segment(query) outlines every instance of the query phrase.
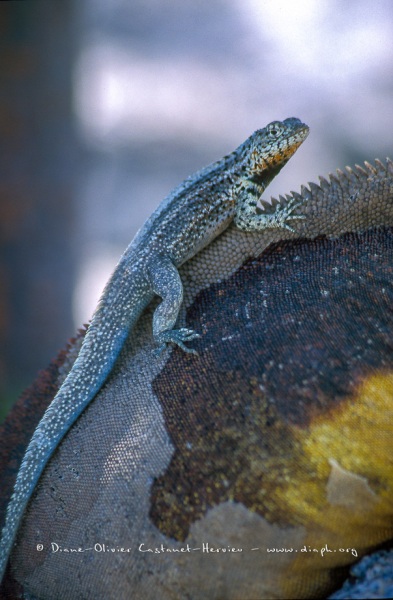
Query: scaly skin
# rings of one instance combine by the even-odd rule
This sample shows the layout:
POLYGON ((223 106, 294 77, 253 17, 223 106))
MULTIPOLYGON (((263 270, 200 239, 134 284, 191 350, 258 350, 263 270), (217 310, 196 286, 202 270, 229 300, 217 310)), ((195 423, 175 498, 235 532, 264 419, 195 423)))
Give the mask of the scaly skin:
POLYGON ((308 135, 308 127, 297 119, 291 118, 281 122, 274 122, 253 134, 232 153, 188 178, 165 199, 137 234, 121 259, 104 292, 87 333, 77 360, 39 424, 26 451, 8 508, 0 545, 0 581, 3 576, 14 541, 27 504, 49 459, 68 430, 95 396, 107 378, 127 337, 144 309, 156 294, 163 299, 153 315, 153 334, 159 353, 169 344, 176 344, 185 351, 196 354, 195 350, 188 348, 184 343, 200 336, 187 328, 174 329, 183 298, 183 290, 178 268, 208 244, 234 221, 237 227, 247 231, 263 230, 269 228, 285 228, 293 231, 286 221, 304 218, 293 213, 302 202, 291 201, 278 206, 274 214, 257 214, 256 205, 262 193, 308 135))

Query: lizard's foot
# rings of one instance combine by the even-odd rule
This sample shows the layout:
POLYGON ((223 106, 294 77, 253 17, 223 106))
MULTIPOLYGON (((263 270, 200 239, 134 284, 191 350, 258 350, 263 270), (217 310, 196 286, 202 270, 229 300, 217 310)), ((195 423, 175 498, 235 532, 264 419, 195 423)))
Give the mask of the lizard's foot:
POLYGON ((288 202, 283 205, 278 204, 274 213, 270 215, 266 215, 267 223, 267 227, 278 228, 283 228, 295 233, 295 229, 288 225, 287 222, 289 220, 301 220, 307 218, 303 215, 297 215, 292 213, 304 203, 297 201, 292 197, 288 202))
POLYGON ((201 337, 200 335, 191 329, 186 328, 182 328, 177 330, 167 330, 160 333, 154 338, 159 345, 155 352, 157 356, 166 348, 167 344, 172 343, 178 345, 181 349, 187 353, 198 354, 196 350, 188 347, 183 343, 201 337))

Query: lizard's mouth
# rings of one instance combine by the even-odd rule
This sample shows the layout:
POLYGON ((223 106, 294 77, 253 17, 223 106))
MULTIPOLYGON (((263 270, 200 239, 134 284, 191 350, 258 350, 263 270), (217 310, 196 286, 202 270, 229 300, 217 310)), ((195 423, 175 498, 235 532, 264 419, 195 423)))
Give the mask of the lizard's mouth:
POLYGON ((272 162, 272 166, 274 169, 275 164, 279 163, 284 163, 280 166, 284 166, 288 160, 289 160, 299 147, 307 136, 308 134, 307 130, 304 131, 306 132, 302 137, 299 133, 299 139, 296 139, 297 136, 294 136, 293 142, 289 140, 288 146, 287 144, 274 158, 272 162))

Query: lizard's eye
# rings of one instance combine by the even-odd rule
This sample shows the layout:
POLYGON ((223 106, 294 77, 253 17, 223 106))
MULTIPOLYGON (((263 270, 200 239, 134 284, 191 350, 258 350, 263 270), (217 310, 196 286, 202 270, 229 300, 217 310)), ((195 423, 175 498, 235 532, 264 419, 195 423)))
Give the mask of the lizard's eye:
POLYGON ((268 131, 269 137, 275 138, 279 136, 282 132, 283 131, 283 127, 279 124, 277 123, 273 123, 268 127, 268 131))

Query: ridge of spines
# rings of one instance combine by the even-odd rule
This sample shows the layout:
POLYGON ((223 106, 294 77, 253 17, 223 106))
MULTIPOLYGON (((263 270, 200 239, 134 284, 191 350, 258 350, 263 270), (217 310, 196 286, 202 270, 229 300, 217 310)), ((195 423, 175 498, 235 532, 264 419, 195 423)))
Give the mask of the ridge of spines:
POLYGON ((384 163, 379 159, 374 160, 374 166, 367 161, 364 161, 364 166, 356 164, 354 167, 346 166, 344 171, 338 168, 335 173, 329 173, 327 178, 323 176, 318 176, 319 181, 319 185, 314 182, 310 182, 306 185, 302 184, 300 193, 292 191, 284 197, 283 195, 279 195, 279 200, 271 196, 271 204, 274 208, 279 203, 284 204, 293 198, 300 201, 306 201, 321 192, 328 192, 333 190, 337 187, 342 189, 352 183, 357 183, 362 179, 377 175, 382 176, 388 173, 393 174, 393 162, 388 156, 384 163))
POLYGON ((320 188, 323 190, 329 189, 330 187, 330 185, 326 178, 322 176, 318 176, 320 183, 320 188))
POLYGON ((300 202, 302 200, 303 200, 302 196, 299 192, 293 191, 291 191, 291 193, 292 197, 300 202))
POLYGON ((340 183, 337 175, 329 172, 328 175, 329 179, 329 183, 331 187, 339 184, 340 183))
POLYGON ((377 159, 375 159, 375 164, 378 174, 382 175, 386 173, 387 170, 387 166, 383 164, 383 163, 381 160, 377 159))
POLYGON ((309 188, 303 184, 301 186, 301 194, 302 198, 307 199, 309 199, 311 196, 312 195, 311 192, 309 188))
POLYGON ((323 190, 322 189, 319 185, 314 182, 308 182, 308 186, 311 192, 311 194, 316 194, 323 190))
POLYGON ((377 169, 367 161, 364 161, 366 168, 372 175, 375 175, 377 173, 377 169))
POLYGON ((355 168, 358 174, 363 177, 366 176, 366 177, 368 176, 367 172, 361 165, 355 164, 355 168))
POLYGON ((352 182, 357 183, 359 179, 359 175, 352 167, 346 166, 345 169, 345 171, 343 175, 348 181, 352 182))

